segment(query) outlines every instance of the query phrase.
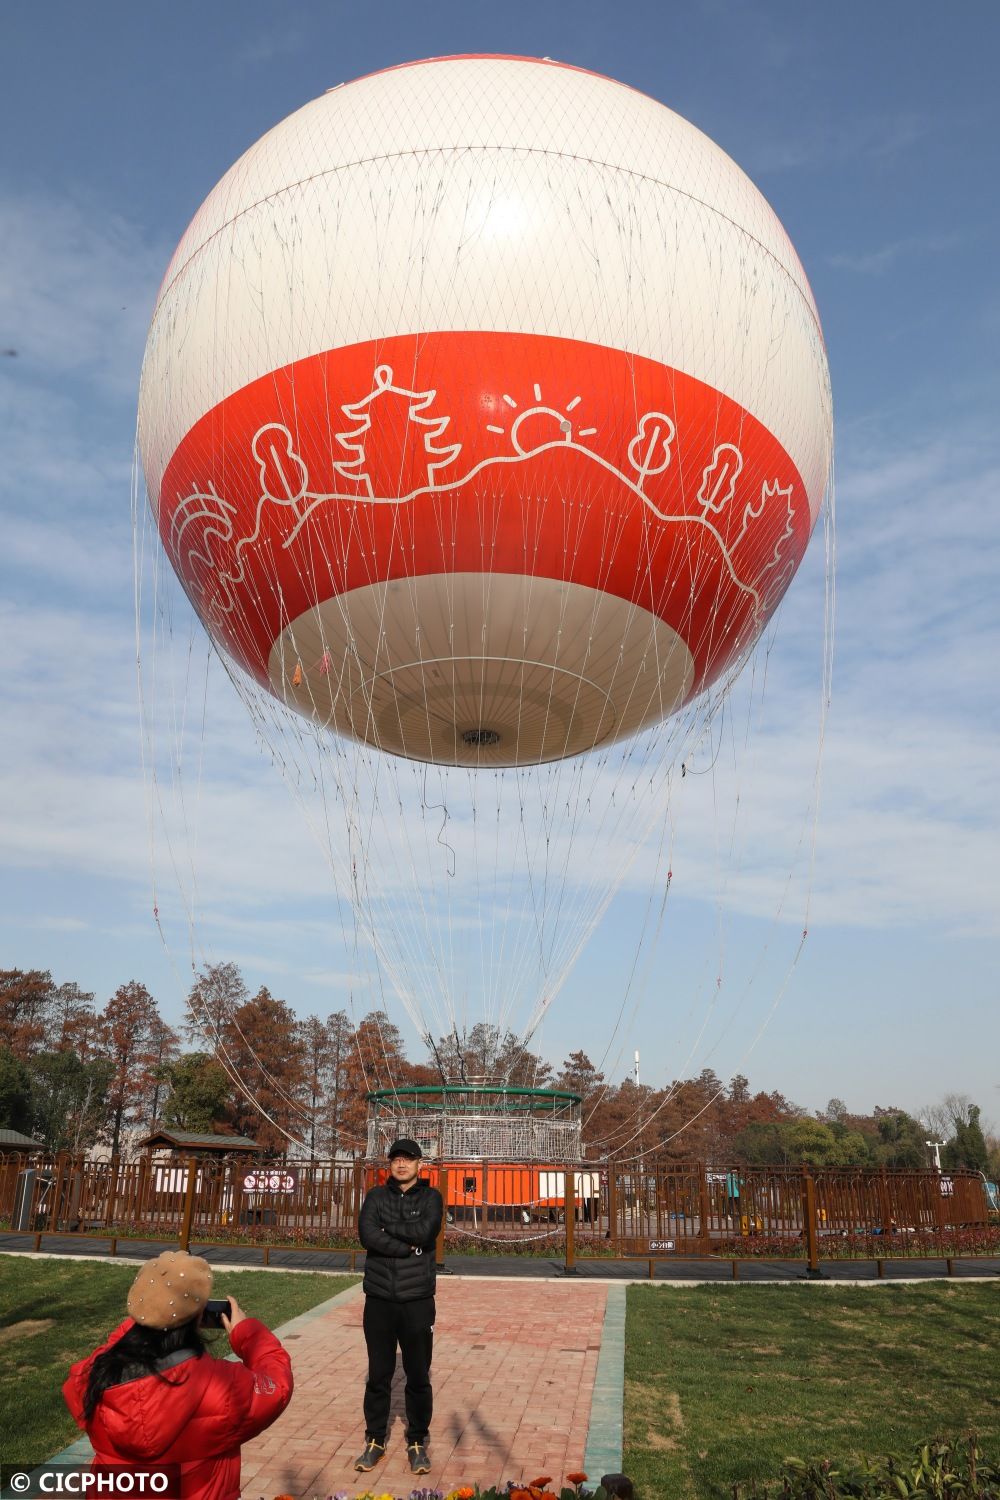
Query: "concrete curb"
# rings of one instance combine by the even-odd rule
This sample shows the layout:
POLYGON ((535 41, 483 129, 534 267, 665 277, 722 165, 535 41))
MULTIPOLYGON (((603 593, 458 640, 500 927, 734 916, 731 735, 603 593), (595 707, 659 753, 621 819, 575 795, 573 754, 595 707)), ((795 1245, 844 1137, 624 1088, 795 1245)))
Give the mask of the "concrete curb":
MULTIPOLYGON (((589 1275, 580 1281, 613 1287, 643 1286, 681 1288, 705 1286, 770 1287, 850 1287, 915 1286, 940 1283, 958 1285, 1000 1281, 1000 1274, 985 1273, 962 1276, 886 1276, 880 1279, 823 1276, 819 1278, 789 1277, 732 1281, 722 1277, 698 1278, 601 1277, 589 1275)), ((213 1271, 230 1273, 255 1272, 296 1275, 301 1274, 337 1277, 352 1275, 362 1276, 362 1270, 295 1267, 249 1265, 245 1263, 212 1262, 213 1271)), ((140 1266, 147 1263, 150 1257, 68 1255, 62 1252, 47 1252, 0 1250, 0 1256, 140 1266)), ((564 1277, 549 1275, 542 1276, 477 1273, 468 1273, 468 1278, 480 1281, 528 1282, 560 1282, 564 1277)), ((448 1273, 460 1279, 467 1273, 453 1270, 448 1273)))
POLYGON ((607 1473, 621 1472, 623 1445, 624 1360, 625 1343, 626 1289, 620 1283, 609 1286, 599 1357, 592 1396, 589 1426, 583 1467, 592 1481, 607 1473))
MULTIPOLYGON (((601 1285, 628 1287, 632 1285, 681 1287, 738 1285, 743 1286, 846 1286, 919 1285, 946 1282, 951 1285, 1000 1281, 1000 1272, 972 1272, 960 1275, 895 1275, 855 1277, 830 1275, 827 1271, 816 1279, 804 1275, 742 1278, 735 1282, 724 1276, 700 1277, 599 1276, 588 1272, 578 1280, 601 1285)), ((339 1277, 363 1274, 363 1266, 351 1271, 350 1267, 278 1266, 212 1261, 213 1270, 227 1272, 262 1272, 293 1275, 302 1274, 339 1277)), ((106 1254, 82 1255, 68 1252, 0 1249, 0 1256, 22 1257, 140 1266, 152 1257, 110 1256, 106 1254)), ((559 1282, 565 1279, 560 1269, 543 1275, 475 1272, 452 1266, 447 1267, 449 1275, 461 1279, 514 1282, 559 1282)), ((890 1264, 907 1265, 906 1260, 901 1260, 890 1264)))

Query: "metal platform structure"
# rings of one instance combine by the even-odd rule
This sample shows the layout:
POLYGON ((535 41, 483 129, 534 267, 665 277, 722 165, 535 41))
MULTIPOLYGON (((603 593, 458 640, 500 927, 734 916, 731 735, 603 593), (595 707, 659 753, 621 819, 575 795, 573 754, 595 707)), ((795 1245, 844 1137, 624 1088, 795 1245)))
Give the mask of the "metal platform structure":
POLYGON ((434 1162, 551 1163, 582 1163, 582 1096, 565 1090, 476 1083, 377 1088, 366 1096, 369 1107, 367 1159, 383 1159, 394 1138, 409 1137, 418 1142, 425 1157, 434 1162))

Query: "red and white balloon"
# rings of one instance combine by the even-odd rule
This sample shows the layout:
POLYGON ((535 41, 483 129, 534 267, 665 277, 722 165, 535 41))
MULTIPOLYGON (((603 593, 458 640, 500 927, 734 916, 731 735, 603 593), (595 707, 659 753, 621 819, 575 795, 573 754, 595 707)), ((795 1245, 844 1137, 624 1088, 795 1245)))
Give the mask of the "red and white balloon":
POLYGON ((413 759, 498 766, 558 759, 634 734, 682 706, 739 660, 765 625, 800 562, 822 501, 832 449, 829 378, 818 317, 803 270, 776 216, 739 168, 697 129, 650 98, 604 77, 545 61, 489 56, 439 59, 389 70, 332 90, 275 127, 233 167, 196 214, 167 271, 149 332, 140 399, 140 443, 150 496, 171 561, 214 640, 275 695, 337 731, 413 759))

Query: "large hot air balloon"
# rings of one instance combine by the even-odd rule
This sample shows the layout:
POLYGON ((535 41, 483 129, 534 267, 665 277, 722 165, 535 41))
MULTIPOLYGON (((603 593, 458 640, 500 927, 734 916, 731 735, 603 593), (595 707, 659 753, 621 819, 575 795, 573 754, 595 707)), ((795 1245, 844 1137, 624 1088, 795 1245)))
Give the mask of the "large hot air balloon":
MULTIPOLYGON (((422 806, 449 808, 426 768, 473 768, 475 777, 608 755, 726 682, 763 630, 800 562, 823 500, 832 451, 829 377, 817 311, 796 252, 767 202, 734 162, 692 125, 645 95, 605 77, 547 60, 463 55, 392 68, 331 90, 277 125, 236 163, 197 211, 166 272, 153 315, 142 375, 138 434, 149 495, 165 549, 207 631, 241 676, 344 744, 423 765, 422 806)), ((431 852, 455 878, 455 842, 432 821, 431 852)), ((565 805, 576 828, 584 799, 541 793, 539 808, 565 805)), ((372 931, 383 926, 370 892, 356 898, 372 931)), ((522 823, 532 782, 517 782, 522 823)))
POLYGON ((234 166, 195 215, 171 262, 156 304, 143 372, 139 433, 147 480, 165 547, 207 629, 244 671, 320 722, 400 756, 473 765, 529 764, 575 754, 644 728, 704 690, 759 634, 799 563, 825 490, 831 433, 828 375, 816 309, 796 254, 770 207, 735 164, 691 125, 648 97, 603 77, 543 60, 459 56, 392 69, 332 90, 275 127, 234 166))

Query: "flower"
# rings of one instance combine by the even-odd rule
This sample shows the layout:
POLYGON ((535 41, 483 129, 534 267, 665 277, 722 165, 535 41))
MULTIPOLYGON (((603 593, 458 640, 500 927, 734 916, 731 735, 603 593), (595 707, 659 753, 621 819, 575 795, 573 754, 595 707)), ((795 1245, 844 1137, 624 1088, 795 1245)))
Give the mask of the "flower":
POLYGON ((566 1474, 567 1482, 577 1485, 587 1482, 588 1476, 584 1471, 572 1471, 566 1474))
POLYGON ((552 1476, 541 1476, 530 1480, 528 1486, 529 1490, 537 1489, 542 1491, 549 1483, 552 1476))

